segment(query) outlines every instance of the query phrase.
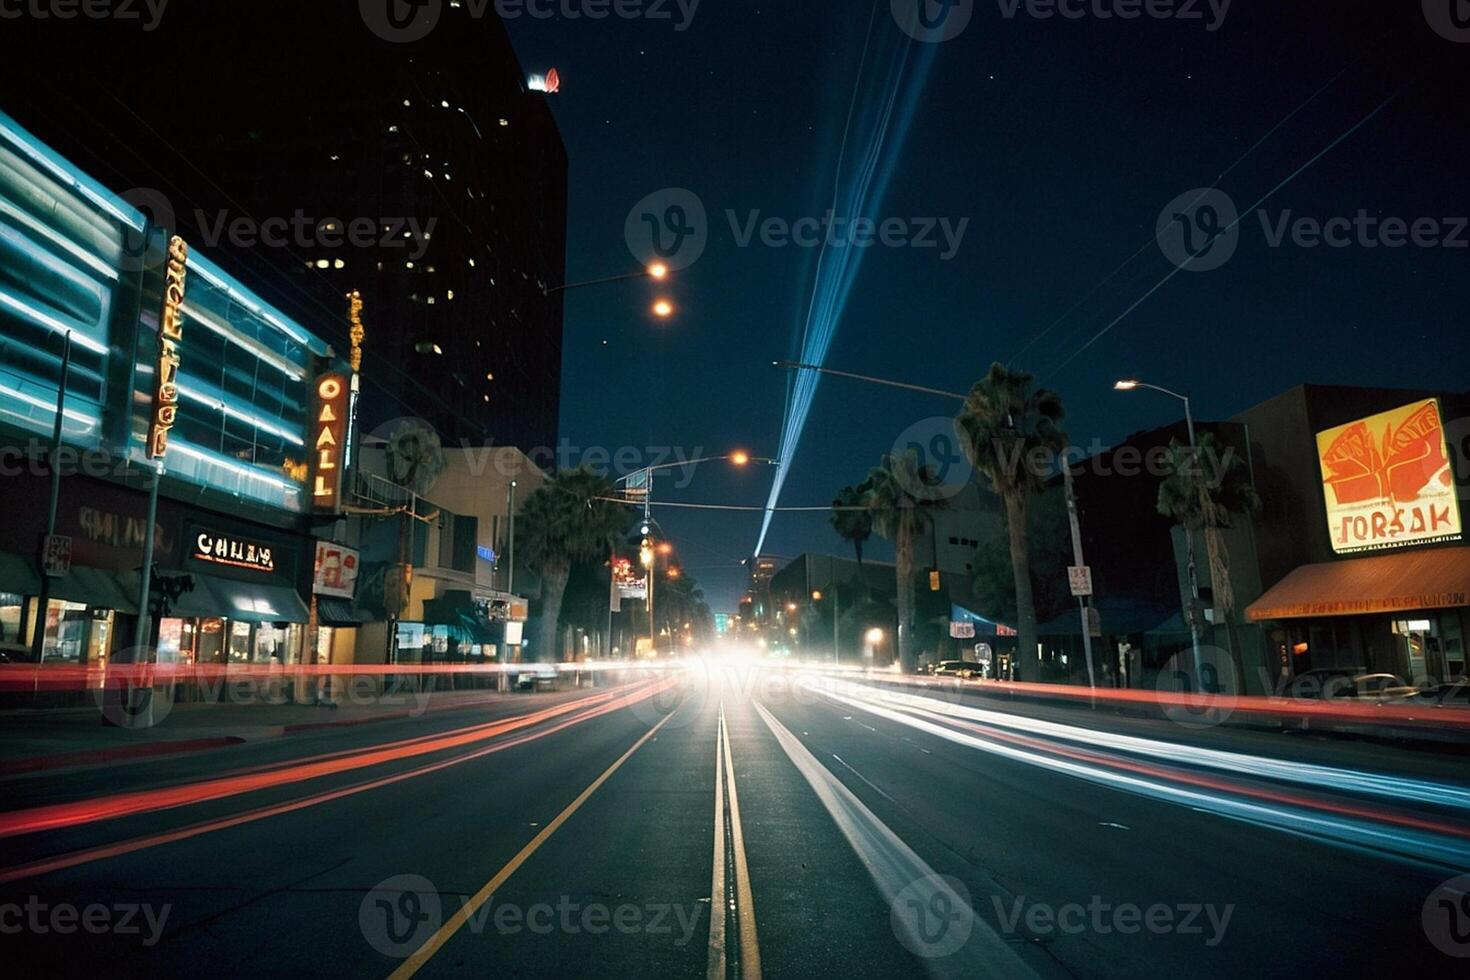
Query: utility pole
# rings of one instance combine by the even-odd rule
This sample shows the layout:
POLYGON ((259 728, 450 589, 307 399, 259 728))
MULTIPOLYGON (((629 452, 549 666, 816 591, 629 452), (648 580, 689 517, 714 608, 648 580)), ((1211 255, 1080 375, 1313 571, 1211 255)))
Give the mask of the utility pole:
MULTIPOLYGON (((69 329, 63 336, 63 344, 52 438, 48 462, 50 471, 50 491, 46 537, 41 547, 47 547, 56 530, 61 475, 58 462, 63 435, 64 416, 72 340, 72 334, 69 329)), ((43 663, 45 635, 51 592, 50 582, 51 577, 43 566, 37 606, 37 621, 33 626, 32 655, 38 664, 43 663)))
POLYGON ((511 480, 508 487, 508 531, 507 554, 507 593, 514 596, 514 580, 515 506, 515 498, 518 481, 511 480))
MULTIPOLYGON (((1064 482, 1075 566, 1086 567, 1080 529, 1080 524, 1071 468, 1063 459, 1064 482)), ((1091 623, 1086 600, 1082 595, 1077 597, 1081 620, 1082 636, 1087 670, 1090 687, 1095 689, 1097 685, 1094 668, 1091 632, 1091 623)))

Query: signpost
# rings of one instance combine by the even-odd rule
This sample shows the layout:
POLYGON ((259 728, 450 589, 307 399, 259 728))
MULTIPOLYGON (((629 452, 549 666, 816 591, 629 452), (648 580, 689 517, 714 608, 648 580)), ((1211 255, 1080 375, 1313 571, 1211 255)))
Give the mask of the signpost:
POLYGON ((53 534, 43 536, 42 553, 42 569, 45 576, 59 578, 69 574, 72 564, 73 542, 70 536, 53 534))
POLYGON ((1068 572, 1071 595, 1078 598, 1089 597, 1094 594, 1093 588, 1092 573, 1090 566, 1070 566, 1068 572))

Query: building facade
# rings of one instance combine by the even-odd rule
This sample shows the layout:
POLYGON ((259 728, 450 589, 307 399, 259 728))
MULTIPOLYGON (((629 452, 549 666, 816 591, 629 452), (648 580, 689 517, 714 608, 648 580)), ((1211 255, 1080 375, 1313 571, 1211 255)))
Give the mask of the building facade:
POLYGON ((511 445, 527 451, 557 445, 562 349, 562 284, 565 265, 567 158, 545 94, 531 91, 498 15, 476 16, 467 4, 445 4, 438 28, 417 44, 394 44, 373 34, 355 3, 253 5, 174 0, 154 31, 106 19, 33 20, 6 31, 0 72, 6 112, 146 213, 259 287, 264 300, 341 351, 349 346, 345 293, 360 291, 369 338, 363 370, 365 432, 404 417, 423 419, 450 445, 511 445), (247 79, 227 66, 253 65, 247 79), (117 97, 96 97, 121 85, 117 97))

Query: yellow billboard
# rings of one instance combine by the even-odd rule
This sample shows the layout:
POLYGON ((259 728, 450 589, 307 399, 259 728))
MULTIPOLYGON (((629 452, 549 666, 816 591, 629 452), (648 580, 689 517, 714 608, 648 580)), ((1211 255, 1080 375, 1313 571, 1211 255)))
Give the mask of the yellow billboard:
POLYGON ((1378 550, 1459 539, 1462 529, 1455 485, 1438 402, 1430 398, 1319 433, 1317 439, 1326 510, 1334 551, 1339 554, 1378 550))

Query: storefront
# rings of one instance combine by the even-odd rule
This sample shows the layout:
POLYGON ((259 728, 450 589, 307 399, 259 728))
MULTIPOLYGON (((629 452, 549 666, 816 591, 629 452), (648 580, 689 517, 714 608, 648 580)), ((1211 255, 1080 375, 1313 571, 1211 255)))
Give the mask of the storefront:
MULTIPOLYGON (((1271 671, 1278 680, 1325 669, 1391 674, 1422 686, 1467 676, 1466 632, 1470 627, 1470 549, 1464 543, 1458 492, 1470 474, 1456 473, 1442 423, 1450 400, 1426 395, 1405 403, 1408 393, 1366 393, 1388 409, 1360 417, 1351 402, 1364 396, 1355 389, 1299 389, 1316 446, 1316 464, 1290 492, 1300 492, 1300 507, 1322 522, 1314 527, 1264 527, 1258 537, 1264 549, 1308 539, 1312 561, 1295 566, 1246 609, 1247 619, 1264 627, 1271 671)), ((1302 461, 1268 453, 1266 463, 1288 471, 1302 461)), ((1449 418, 1462 413, 1463 406, 1449 403, 1449 418)))
POLYGON ((251 527, 205 515, 185 516, 177 566, 158 572, 158 592, 177 597, 166 600, 167 609, 157 622, 159 660, 205 664, 246 663, 284 665, 303 662, 309 610, 295 587, 303 541, 267 529, 251 527))
POLYGON ((313 600, 315 615, 315 637, 311 662, 317 664, 349 664, 354 662, 360 627, 372 619, 354 603, 361 564, 359 551, 326 540, 315 543, 315 570, 313 580, 313 600))
POLYGON ((1470 547, 1429 549, 1305 566, 1296 570, 1247 609, 1250 620, 1270 624, 1267 633, 1278 669, 1284 677, 1322 668, 1359 669, 1371 673, 1389 673, 1413 681, 1449 681, 1467 676, 1465 638, 1470 616, 1470 547))

